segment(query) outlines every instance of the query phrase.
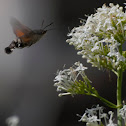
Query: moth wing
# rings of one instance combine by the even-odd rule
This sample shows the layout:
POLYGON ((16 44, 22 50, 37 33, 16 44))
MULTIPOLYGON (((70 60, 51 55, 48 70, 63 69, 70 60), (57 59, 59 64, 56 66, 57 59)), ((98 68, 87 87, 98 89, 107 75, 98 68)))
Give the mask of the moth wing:
POLYGON ((12 26, 14 34, 18 37, 20 37, 32 31, 31 29, 24 25, 19 22, 16 18, 12 17, 10 21, 10 23, 12 26))

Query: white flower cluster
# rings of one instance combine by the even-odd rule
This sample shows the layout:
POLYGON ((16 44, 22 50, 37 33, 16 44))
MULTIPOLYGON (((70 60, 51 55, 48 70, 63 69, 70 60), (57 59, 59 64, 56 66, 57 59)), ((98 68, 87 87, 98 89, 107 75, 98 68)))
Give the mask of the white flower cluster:
POLYGON ((103 118, 105 125, 106 126, 117 126, 117 124, 114 124, 112 119, 113 117, 113 112, 111 111, 109 111, 108 115, 107 113, 104 113, 103 111, 103 107, 100 107, 98 104, 95 108, 87 109, 79 121, 86 122, 86 126, 102 126, 103 125, 102 120, 103 118), (109 116, 108 116, 109 113, 110 116, 109 121, 108 118, 109 116))
POLYGON ((71 37, 71 38, 67 40, 66 40, 70 45, 74 45, 77 50, 79 50, 78 53, 78 55, 82 55, 82 57, 87 59, 87 63, 88 62, 92 64, 92 66, 100 68, 106 68, 116 70, 120 69, 120 62, 121 64, 121 68, 122 66, 124 70, 126 67, 126 59, 124 55, 123 56, 122 45, 126 39, 126 13, 123 12, 123 8, 118 5, 119 4, 115 5, 111 3, 110 3, 108 8, 105 4, 101 7, 103 8, 98 8, 95 14, 90 15, 87 19, 86 24, 82 23, 82 25, 78 27, 73 28, 71 32, 67 35, 71 37))
POLYGON ((62 90, 68 93, 60 93, 59 96, 71 94, 76 94, 76 88, 79 88, 78 84, 77 86, 78 78, 80 75, 82 78, 85 77, 84 69, 85 71, 87 68, 88 67, 84 67, 82 63, 78 62, 76 62, 73 66, 73 67, 68 68, 70 69, 66 69, 59 71, 58 71, 57 75, 54 80, 55 84, 53 85, 57 87, 57 91, 62 91, 62 90))
POLYGON ((6 120, 6 122, 7 126, 19 126, 19 124, 20 120, 18 116, 10 116, 12 117, 8 117, 6 120))

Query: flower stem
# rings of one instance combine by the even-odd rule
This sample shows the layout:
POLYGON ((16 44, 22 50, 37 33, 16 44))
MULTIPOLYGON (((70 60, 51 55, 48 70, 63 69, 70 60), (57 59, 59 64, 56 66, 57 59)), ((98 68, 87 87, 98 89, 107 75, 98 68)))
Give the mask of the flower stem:
MULTIPOLYGON (((117 106, 120 106, 121 104, 122 99, 121 98, 121 94, 122 90, 121 92, 122 88, 122 81, 123 73, 122 69, 120 69, 118 70, 117 83, 117 106)), ((119 111, 121 107, 117 108, 117 117, 118 123, 117 121, 118 126, 122 126, 122 120, 120 114, 119 116, 119 111)))
POLYGON ((118 106, 117 106, 111 102, 104 98, 99 95, 93 95, 92 93, 92 96, 99 98, 101 101, 111 108, 118 108, 118 106))

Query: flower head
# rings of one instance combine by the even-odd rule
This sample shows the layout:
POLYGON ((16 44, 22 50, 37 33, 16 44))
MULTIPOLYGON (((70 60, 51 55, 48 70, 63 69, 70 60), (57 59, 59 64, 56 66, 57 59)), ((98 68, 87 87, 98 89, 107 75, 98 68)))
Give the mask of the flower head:
POLYGON ((84 67, 82 63, 78 62, 76 62, 73 66, 68 69, 63 69, 65 70, 58 71, 57 75, 54 80, 55 84, 53 85, 57 87, 57 91, 64 91, 67 93, 60 93, 59 96, 71 94, 71 95, 76 94, 80 94, 78 93, 82 94, 84 91, 84 84, 88 83, 90 82, 86 75, 85 76, 85 72, 84 72, 87 68, 88 67, 84 67), (84 82, 80 84, 79 81, 78 77, 79 79, 79 77, 84 79, 84 82))
POLYGON ((91 63, 93 67, 94 66, 100 68, 106 68, 112 70, 116 70, 120 69, 120 64, 123 69, 126 69, 126 58, 123 54, 122 49, 122 45, 126 39, 126 13, 123 12, 123 8, 118 5, 119 4, 115 5, 111 3, 110 3, 108 7, 104 4, 102 7, 97 9, 95 14, 90 15, 87 19, 86 24, 82 23, 82 25, 78 27, 72 29, 71 33, 68 34, 71 38, 66 41, 71 45, 74 45, 77 50, 79 55, 82 55, 82 57, 87 59, 87 62, 91 63))
POLYGON ((105 126, 116 126, 118 125, 114 124, 112 119, 113 117, 113 112, 109 111, 110 118, 108 121, 108 116, 109 118, 108 114, 104 113, 103 111, 103 107, 100 107, 98 104, 97 106, 90 109, 87 109, 79 121, 86 122, 86 126, 101 126, 104 124, 102 122, 104 118, 104 120, 105 126))
POLYGON ((10 116, 12 117, 8 117, 6 120, 6 124, 9 126, 18 126, 19 125, 19 121, 20 121, 18 117, 16 116, 10 116))

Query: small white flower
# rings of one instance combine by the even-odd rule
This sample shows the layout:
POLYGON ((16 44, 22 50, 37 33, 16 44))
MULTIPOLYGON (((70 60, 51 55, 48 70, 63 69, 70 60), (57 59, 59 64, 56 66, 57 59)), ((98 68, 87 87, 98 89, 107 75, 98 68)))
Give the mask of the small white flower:
POLYGON ((113 118, 113 114, 115 114, 111 111, 109 111, 110 116, 109 123, 108 122, 107 126, 117 126, 117 124, 114 124, 112 118, 113 118))
POLYGON ((126 3, 124 3, 125 7, 126 9, 126 3))
POLYGON ((117 56, 117 62, 121 62, 119 61, 125 62, 126 58, 124 58, 118 51, 117 56))
POLYGON ((19 120, 20 122, 19 117, 15 116, 10 116, 12 117, 8 117, 6 120, 6 124, 9 126, 18 126, 19 124, 19 120))
MULTIPOLYGON (((93 116, 89 117, 85 115, 87 114, 85 112, 84 114, 79 121, 86 122, 86 126, 99 126, 98 123, 100 120, 101 119, 97 119, 97 116, 93 116)), ((79 116, 79 115, 78 114, 78 116, 79 116)))

